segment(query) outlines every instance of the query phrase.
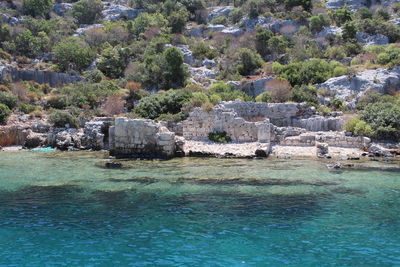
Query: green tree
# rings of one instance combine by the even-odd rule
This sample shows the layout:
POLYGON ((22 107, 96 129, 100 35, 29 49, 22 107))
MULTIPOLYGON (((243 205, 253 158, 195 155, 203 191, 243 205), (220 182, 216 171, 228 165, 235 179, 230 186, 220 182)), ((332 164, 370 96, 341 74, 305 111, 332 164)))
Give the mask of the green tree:
POLYGON ((344 40, 349 41, 356 41, 356 38, 357 28, 354 22, 348 22, 344 24, 342 28, 343 29, 342 36, 344 40))
POLYGON ((259 54, 264 57, 269 53, 268 41, 274 36, 273 32, 268 29, 265 27, 257 27, 256 30, 256 39, 255 43, 256 49, 259 54))
POLYGON ((187 11, 184 8, 180 10, 172 13, 168 18, 169 22, 169 26, 171 27, 171 32, 174 33, 182 33, 182 32, 185 28, 189 15, 187 11))
POLYGON ((81 0, 79 1, 73 5, 72 13, 73 17, 77 19, 80 24, 91 24, 95 22, 100 18, 103 7, 102 1, 98 0, 81 0))
POLYGON ((11 112, 9 108, 5 105, 0 103, 0 124, 6 123, 8 119, 8 118, 11 114, 11 112))
POLYGON ((110 47, 104 50, 102 55, 98 60, 97 65, 98 69, 102 71, 107 77, 114 78, 118 78, 122 76, 127 64, 128 57, 129 53, 128 48, 122 48, 118 46, 114 48, 110 47))
POLYGON ((72 68, 80 71, 88 67, 95 57, 95 52, 82 40, 76 37, 71 37, 57 44, 52 50, 55 60, 59 66, 62 71, 72 68))
POLYGON ((176 88, 184 85, 184 83, 188 75, 187 71, 184 65, 184 61, 182 52, 176 47, 171 47, 166 49, 163 53, 163 57, 165 61, 163 78, 166 88, 176 88))
POLYGON ((241 48, 237 53, 236 57, 237 59, 236 67, 238 71, 241 75, 248 75, 255 71, 257 69, 261 67, 263 63, 261 56, 257 53, 247 48, 241 48))
POLYGON ((350 11, 348 7, 346 6, 333 12, 332 13, 331 15, 333 20, 335 21, 338 26, 340 26, 345 23, 352 20, 352 16, 350 11))
POLYGON ((48 16, 49 13, 53 6, 53 1, 51 0, 23 0, 23 9, 25 14, 30 15, 34 17, 41 16, 39 17, 44 17, 48 16))

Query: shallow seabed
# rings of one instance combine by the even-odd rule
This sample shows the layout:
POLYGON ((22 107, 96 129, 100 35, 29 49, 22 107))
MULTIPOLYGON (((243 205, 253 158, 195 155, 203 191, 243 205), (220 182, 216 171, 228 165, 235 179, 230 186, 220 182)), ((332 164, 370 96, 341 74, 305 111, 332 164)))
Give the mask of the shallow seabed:
POLYGON ((326 162, 305 160, 253 160, 185 158, 166 161, 126 161, 126 169, 106 169, 95 166, 104 161, 102 153, 34 152, 0 152, 0 266, 210 266, 280 266, 284 264, 303 266, 400 266, 400 173, 393 171, 329 171, 325 166, 326 162))

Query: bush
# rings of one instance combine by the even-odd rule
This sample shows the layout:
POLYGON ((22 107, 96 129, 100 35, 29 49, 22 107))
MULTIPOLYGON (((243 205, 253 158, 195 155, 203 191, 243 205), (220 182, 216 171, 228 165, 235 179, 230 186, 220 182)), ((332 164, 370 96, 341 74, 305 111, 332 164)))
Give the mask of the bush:
POLYGON ((64 128, 67 125, 69 125, 69 127, 76 128, 78 128, 79 124, 79 123, 78 119, 70 114, 69 112, 65 111, 55 111, 54 113, 50 114, 49 118, 49 122, 53 124, 56 127, 64 128))
POLYGON ((8 119, 8 118, 11 114, 11 112, 9 108, 5 105, 0 103, 0 124, 6 123, 8 119))
POLYGON ((300 103, 304 102, 310 105, 317 106, 319 102, 317 95, 317 91, 316 87, 307 85, 298 86, 298 85, 293 88, 293 89, 291 93, 291 100, 300 103))
POLYGON ((278 76, 287 80, 293 85, 291 86, 313 84, 322 83, 339 73, 342 74, 343 68, 338 71, 337 67, 343 67, 339 62, 333 61, 328 62, 324 60, 320 59, 314 59, 304 62, 299 62, 291 63, 286 65, 282 65, 278 62, 274 62, 272 68, 274 72, 278 73, 278 76))
POLYGON ((183 104, 189 102, 191 95, 191 93, 181 90, 170 90, 163 94, 159 94, 151 95, 140 100, 133 110, 133 113, 138 117, 150 119, 155 119, 159 117, 163 114, 176 114, 180 113, 182 108, 183 104))
POLYGON ((103 10, 103 5, 101 1, 99 0, 81 0, 79 1, 73 5, 72 13, 73 17, 77 19, 80 24, 91 24, 95 22, 101 16, 102 8, 103 10))
POLYGON ((374 134, 374 132, 371 126, 364 121, 359 119, 360 118, 354 117, 356 118, 353 118, 346 123, 344 127, 345 131, 350 132, 355 135, 362 136, 367 136, 372 137, 374 134))
POLYGON ((35 17, 39 16, 44 17, 48 16, 49 13, 53 5, 53 1, 51 0, 23 0, 23 5, 24 13, 33 17, 35 17))
POLYGON ((262 93, 255 98, 256 102, 263 102, 268 103, 272 101, 272 98, 269 92, 264 92, 262 93))
POLYGON ((233 87, 223 82, 219 82, 212 84, 210 87, 209 93, 218 95, 221 99, 221 101, 233 101, 237 99, 239 99, 243 101, 251 101, 252 99, 250 96, 243 92, 239 90, 234 89, 233 87))
POLYGON ((263 63, 264 62, 259 54, 247 48, 242 48, 237 52, 236 59, 237 57, 237 62, 236 67, 238 71, 241 75, 248 75, 255 71, 257 69, 261 67, 263 63))
POLYGON ((271 97, 271 101, 275 103, 279 103, 286 102, 289 100, 291 93, 292 88, 290 84, 287 80, 277 78, 279 79, 274 79, 267 82, 265 86, 269 93, 271 97))
POLYGON ((60 68, 60 70, 65 71, 69 69, 75 69, 79 71, 84 69, 88 67, 95 58, 95 52, 82 40, 76 37, 71 37, 66 40, 59 43, 54 47, 52 51, 54 57, 60 68))
POLYGON ((193 55, 196 59, 201 60, 206 59, 204 58, 213 59, 216 55, 216 51, 211 48, 204 42, 197 42, 193 47, 192 49, 193 55))
POLYGON ((29 114, 36 110, 36 106, 35 105, 27 104, 21 104, 19 108, 19 110, 25 114, 29 114))
POLYGON ((15 108, 16 107, 18 98, 14 95, 8 92, 6 92, 0 91, 0 104, 4 104, 5 105, 11 110, 15 108))
POLYGON ((227 133, 225 131, 223 132, 210 132, 208 135, 209 140, 210 140, 214 142, 221 143, 227 143, 232 141, 232 140, 228 135, 227 137, 227 133))
POLYGON ((360 118, 370 125, 372 129, 376 131, 376 137, 380 139, 389 139, 396 140, 400 139, 400 107, 399 100, 394 100, 391 102, 387 101, 383 102, 372 103, 365 106, 364 110, 360 112, 360 118))
POLYGON ((123 75, 127 64, 127 60, 129 52, 127 48, 115 47, 109 47, 103 51, 103 53, 98 60, 97 65, 98 69, 104 73, 107 77, 114 78, 118 78, 123 75))

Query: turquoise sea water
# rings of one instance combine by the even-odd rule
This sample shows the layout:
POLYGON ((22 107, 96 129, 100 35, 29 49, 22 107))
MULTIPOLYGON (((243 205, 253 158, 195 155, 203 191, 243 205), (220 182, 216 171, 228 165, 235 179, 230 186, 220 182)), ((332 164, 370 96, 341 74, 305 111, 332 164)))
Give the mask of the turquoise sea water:
POLYGON ((400 173, 384 171, 353 171, 331 172, 325 166, 325 162, 301 160, 280 161, 276 160, 234 160, 185 158, 168 161, 136 161, 124 162, 132 168, 120 169, 97 168, 96 163, 104 161, 100 154, 91 153, 17 152, 0 152, 0 266, 283 266, 400 266, 400 173))

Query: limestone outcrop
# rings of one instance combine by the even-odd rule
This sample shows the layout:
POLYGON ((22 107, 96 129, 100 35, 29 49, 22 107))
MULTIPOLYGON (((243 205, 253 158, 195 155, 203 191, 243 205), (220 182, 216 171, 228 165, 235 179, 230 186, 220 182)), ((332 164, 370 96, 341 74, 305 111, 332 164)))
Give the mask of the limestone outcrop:
POLYGON ((108 135, 109 129, 112 124, 115 120, 113 118, 103 117, 97 117, 88 122, 85 123, 84 128, 84 134, 82 138, 82 146, 86 149, 99 150, 108 149, 108 135))
POLYGON ((358 97, 362 96, 368 89, 372 89, 380 93, 385 94, 392 90, 398 90, 400 85, 400 68, 397 67, 390 70, 381 68, 373 70, 366 70, 362 72, 357 73, 356 75, 351 77, 347 76, 343 76, 332 78, 321 84, 316 85, 319 88, 326 88, 333 95, 337 98, 345 100, 352 98, 352 102, 347 106, 354 108, 354 103, 358 97))
POLYGON ((109 132, 109 144, 110 154, 115 156, 118 158, 170 158, 174 156, 175 152, 175 133, 169 131, 167 128, 156 122, 151 120, 121 118, 115 118, 115 126, 110 127, 109 132))
POLYGON ((109 22, 113 22, 126 19, 133 20, 141 13, 145 11, 141 9, 135 9, 127 7, 122 5, 115 4, 111 4, 109 5, 104 6, 104 10, 102 12, 104 19, 105 20, 109 22))
POLYGON ((42 84, 48 84, 52 87, 59 87, 63 85, 77 82, 81 80, 81 77, 76 75, 70 75, 65 73, 61 73, 49 71, 45 71, 29 69, 20 69, 13 66, 4 64, 0 62, 0 82, 7 78, 11 79, 12 82, 25 81, 33 81, 42 84))

